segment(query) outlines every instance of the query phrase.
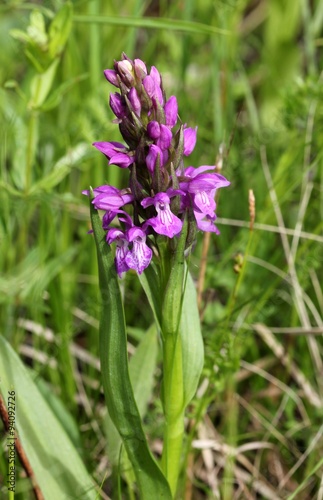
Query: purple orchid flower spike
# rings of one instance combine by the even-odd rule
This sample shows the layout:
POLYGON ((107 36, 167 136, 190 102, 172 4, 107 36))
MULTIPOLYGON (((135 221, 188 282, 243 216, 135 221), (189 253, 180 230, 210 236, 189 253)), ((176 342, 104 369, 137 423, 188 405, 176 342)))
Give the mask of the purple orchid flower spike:
POLYGON ((105 155, 109 160, 109 164, 113 164, 118 166, 121 168, 126 168, 134 162, 134 157, 122 143, 114 142, 94 142, 93 146, 105 155))
POLYGON ((127 253, 125 260, 128 267, 135 270, 140 274, 147 268, 151 261, 153 253, 146 243, 146 233, 140 228, 135 226, 127 231, 127 238, 129 243, 132 243, 132 250, 127 253))
POLYGON ((178 217, 171 212, 170 207, 170 197, 175 196, 183 192, 179 190, 171 190, 170 196, 167 194, 169 190, 165 193, 158 193, 153 197, 148 197, 142 200, 141 204, 145 209, 149 206, 154 205, 158 215, 149 219, 145 222, 144 227, 146 227, 149 225, 154 229, 156 233, 167 236, 171 238, 176 235, 181 231, 183 223, 178 217))
MULTIPOLYGON (((120 91, 110 94, 110 107, 117 118, 112 121, 119 124, 119 129, 125 142, 93 142, 94 147, 106 156, 109 163, 130 171, 128 188, 121 190, 109 185, 100 186, 94 189, 93 207, 104 212, 102 227, 107 233, 107 244, 116 243, 115 265, 119 276, 131 268, 141 274, 150 263, 153 255, 151 247, 152 239, 158 235, 173 238, 179 235, 182 229, 185 211, 194 212, 195 220, 189 222, 194 226, 190 232, 191 240, 186 239, 186 248, 193 246, 196 229, 220 234, 214 222, 216 218, 216 204, 215 199, 216 189, 230 185, 226 178, 215 172, 215 167, 211 166, 189 167, 185 169, 183 159, 192 153, 195 147, 197 138, 197 127, 193 128, 186 125, 178 125, 178 104, 175 95, 166 99, 160 73, 153 65, 149 72, 144 62, 139 59, 132 60, 123 52, 121 60, 114 62, 114 67, 104 71, 105 78, 120 91), (121 227, 111 227, 117 219, 121 227), (123 211, 126 204, 127 212, 123 211), (173 197, 177 198, 171 203, 173 197)), ((159 245, 160 237, 154 244, 159 245)), ((86 190, 84 194, 91 195, 86 190)))

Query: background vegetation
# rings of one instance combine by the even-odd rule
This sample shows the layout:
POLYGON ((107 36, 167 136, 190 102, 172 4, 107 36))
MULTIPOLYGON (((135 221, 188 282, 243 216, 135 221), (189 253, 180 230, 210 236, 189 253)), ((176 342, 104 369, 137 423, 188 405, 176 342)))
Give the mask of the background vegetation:
MULTIPOLYGON (((200 388, 187 416, 188 436, 179 498, 269 498, 323 499, 323 427, 322 422, 323 376, 323 264, 323 103, 322 48, 323 3, 319 0, 139 1, 73 1, 73 11, 62 1, 27 2, 8 0, 1 3, 0 46, 1 177, 0 182, 0 325, 2 357, 1 380, 5 379, 5 359, 14 362, 17 375, 17 414, 23 410, 45 441, 40 426, 48 409, 41 410, 40 395, 46 400, 57 423, 66 430, 74 446, 75 463, 81 459, 103 498, 116 498, 118 487, 123 498, 135 498, 131 472, 123 460, 118 483, 119 444, 105 411, 98 365, 98 320, 99 298, 95 246, 89 234, 89 209, 81 190, 105 183, 123 186, 123 172, 115 167, 107 167, 105 159, 90 146, 93 141, 121 139, 108 107, 109 86, 102 74, 124 50, 129 57, 137 57, 161 70, 167 95, 177 95, 181 119, 191 126, 198 125, 198 142, 193 156, 194 166, 223 162, 223 173, 231 182, 231 187, 221 191, 218 203, 220 236, 205 240, 200 234, 189 266, 198 286, 206 357, 200 388), (248 189, 255 193, 257 214, 253 232, 249 230, 248 189), (18 353, 28 372, 23 367, 3 339, 18 353), (31 385, 21 386, 22 380, 29 376, 31 385), (49 27, 58 11, 62 17, 49 27)), ((135 274, 130 274, 122 284, 129 328, 129 354, 133 356, 132 375, 152 447, 157 456, 161 449, 162 421, 158 396, 160 385, 159 356, 152 316, 135 274)), ((31 483, 17 464, 17 499, 33 498, 31 483)), ((6 438, 3 433, 0 461, 0 483, 4 494, 7 471, 6 438)), ((36 444, 28 433, 23 438, 52 455, 63 453, 61 444, 55 452, 55 440, 36 444)), ((43 466, 54 474, 51 462, 35 465, 36 481, 43 466)), ((49 435, 54 429, 47 419, 49 435)), ((74 489, 74 498, 82 498, 74 489)))

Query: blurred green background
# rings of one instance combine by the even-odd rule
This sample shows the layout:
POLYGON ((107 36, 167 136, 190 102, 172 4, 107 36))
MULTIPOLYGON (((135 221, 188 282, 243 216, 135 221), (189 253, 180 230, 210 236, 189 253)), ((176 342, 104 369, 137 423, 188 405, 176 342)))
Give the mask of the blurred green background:
MULTIPOLYGON (((219 164, 232 185, 220 193, 217 211, 221 236, 210 236, 206 271, 203 282, 203 235, 199 235, 189 266, 198 286, 206 357, 201 386, 188 414, 188 433, 179 498, 294 498, 323 499, 322 469, 323 333, 323 160, 323 103, 322 46, 323 4, 320 0, 136 1, 25 2, 14 0, 0 3, 0 111, 1 115, 0 204, 0 334, 19 354, 63 427, 67 430, 91 477, 102 487, 101 494, 115 498, 117 472, 109 420, 105 414, 98 369, 98 331, 99 297, 95 246, 90 235, 88 203, 81 190, 107 183, 123 188, 127 179, 125 172, 112 166, 90 144, 95 141, 121 141, 108 104, 109 92, 115 91, 103 77, 103 70, 111 67, 124 51, 130 58, 139 58, 160 70, 167 96, 177 95, 182 122, 198 127, 198 143, 190 158, 194 166, 219 164), (256 219, 253 232, 249 230, 248 190, 253 189, 256 201, 256 219)), ((130 274, 121 282, 129 331, 129 353, 133 355, 154 320, 135 274, 130 274)), ((151 381, 144 401, 146 430, 156 453, 160 452, 162 420, 158 397, 161 376, 158 356, 148 373, 137 376, 151 381)), ((131 474, 121 473, 122 497, 135 499, 131 474)), ((31 498, 30 483, 18 474, 18 498, 31 498)), ((7 463, 5 451, 0 458, 0 478, 6 478, 7 463)))

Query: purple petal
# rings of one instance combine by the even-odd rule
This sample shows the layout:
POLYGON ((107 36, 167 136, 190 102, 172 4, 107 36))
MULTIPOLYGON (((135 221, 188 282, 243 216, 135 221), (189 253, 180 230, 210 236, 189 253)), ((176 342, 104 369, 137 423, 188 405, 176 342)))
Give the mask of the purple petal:
POLYGON ((121 191, 116 188, 112 186, 107 185, 103 185, 93 190, 95 196, 92 202, 96 209, 105 210, 118 210, 122 206, 133 201, 133 195, 123 190, 121 191))
POLYGON ((208 195, 205 191, 201 191, 194 195, 194 207, 199 211, 204 214, 206 215, 213 216, 216 208, 216 204, 214 198, 215 191, 214 193, 213 191, 213 197, 212 195, 208 195))
POLYGON ((160 136, 161 128, 160 124, 156 121, 152 121, 148 123, 147 128, 147 132, 150 138, 155 140, 159 138, 160 136))
POLYGON ((94 142, 92 145, 106 156, 109 158, 116 152, 116 149, 125 150, 126 150, 125 146, 121 143, 117 142, 94 142))
POLYGON ((168 190, 167 188, 166 194, 171 198, 177 195, 185 195, 185 192, 183 190, 179 189, 177 189, 169 188, 168 190))
POLYGON ((98 194, 92 201, 92 203, 95 207, 96 209, 109 211, 112 210, 116 210, 120 208, 120 207, 124 205, 123 200, 121 196, 117 194, 109 194, 101 193, 103 194, 98 194))
POLYGON ((108 230, 111 223, 113 221, 117 214, 118 210, 114 211, 109 210, 104 213, 102 220, 102 227, 104 230, 108 230))
POLYGON ((164 109, 166 121, 166 125, 172 128, 177 122, 178 111, 178 107, 177 100, 175 96, 171 96, 165 104, 164 109))
POLYGON ((149 152, 146 158, 146 164, 148 169, 151 174, 154 172, 156 164, 158 158, 159 156, 159 161, 162 166, 163 160, 163 155, 161 150, 158 146, 154 145, 150 145, 149 152))
POLYGON ((128 98, 130 102, 134 112, 135 112, 137 116, 140 116, 141 112, 141 103, 136 90, 133 86, 128 93, 128 98))
POLYGON ((168 209, 167 211, 163 212, 161 216, 157 216, 149 219, 146 222, 146 224, 151 226, 158 234, 167 236, 171 238, 178 234, 182 228, 182 221, 176 216, 168 209))
MULTIPOLYGON (((131 228, 133 226, 133 222, 132 219, 129 214, 121 210, 117 213, 122 215, 119 215, 119 220, 123 222, 124 222, 127 227, 127 229, 131 228)), ((131 195, 132 197, 133 199, 133 195, 131 195)))
POLYGON ((189 192, 193 192, 195 193, 199 191, 210 191, 210 190, 228 186, 230 183, 225 177, 219 174, 200 174, 193 178, 189 183, 189 192))
POLYGON ((143 80, 144 77, 147 76, 147 69, 145 64, 142 60, 138 59, 134 59, 134 70, 136 75, 138 79, 143 80))
POLYGON ((197 168, 191 166, 185 169, 184 170, 184 176, 193 178, 197 176, 199 174, 206 171, 210 171, 209 170, 214 172, 215 166, 214 166, 204 165, 206 166, 201 166, 197 168))
POLYGON ((215 214, 213 217, 207 216, 205 218, 205 215, 194 211, 195 219, 196 217, 197 225, 198 229, 199 229, 206 232, 213 232, 217 234, 217 235, 221 233, 220 232, 216 225, 215 227, 214 221, 216 217, 215 214))
POLYGON ((154 82, 154 91, 152 95, 148 94, 152 97, 156 97, 159 101, 162 106, 163 104, 163 94, 161 88, 161 78, 159 73, 155 66, 151 66, 150 76, 154 82))
POLYGON ((144 269, 148 266, 152 258, 153 253, 151 249, 147 246, 146 241, 146 235, 142 229, 137 227, 132 227, 127 233, 128 241, 133 243, 133 247, 131 251, 127 253, 126 258, 126 264, 131 268, 136 270, 140 275, 144 269))
POLYGON ((141 205, 145 208, 147 208, 149 206, 154 205, 154 198, 152 197, 148 197, 144 198, 141 202, 141 205))
POLYGON ((121 168, 126 168, 134 162, 134 157, 129 155, 125 153, 117 153, 110 157, 110 159, 109 164, 113 164, 118 166, 121 168))
POLYGON ((154 81, 157 86, 160 86, 161 84, 161 79, 160 74, 156 67, 154 66, 152 66, 150 71, 150 75, 154 81))
POLYGON ((120 94, 116 93, 114 94, 110 94, 110 106, 113 112, 116 116, 118 118, 122 118, 127 115, 126 114, 126 106, 124 100, 121 96, 120 94))
POLYGON ((153 97, 155 92, 155 83, 152 77, 148 75, 143 80, 143 85, 149 97, 153 97))
POLYGON ((119 87, 119 80, 118 82, 117 72, 114 70, 108 69, 103 71, 106 79, 113 85, 117 87, 119 87))
POLYGON ((197 169, 195 167, 191 166, 185 169, 184 170, 183 174, 180 172, 178 172, 178 175, 184 175, 186 177, 192 178, 194 177, 194 173, 197 169))
POLYGON ((141 203, 144 207, 154 204, 155 208, 157 212, 157 216, 149 219, 146 221, 146 225, 152 226, 155 231, 159 234, 167 236, 171 238, 180 232, 182 228, 182 221, 176 216, 171 212, 169 204, 170 204, 170 197, 165 193, 157 193, 157 195, 153 198, 144 199, 141 203))
POLYGON ((97 195, 103 193, 110 195, 117 195, 121 193, 120 190, 113 186, 107 185, 103 185, 93 189, 94 194, 97 195))
POLYGON ((129 267, 126 262, 126 258, 129 251, 129 244, 125 235, 122 231, 116 228, 112 228, 108 230, 106 238, 107 243, 110 244, 115 241, 116 245, 115 265, 118 274, 121 278, 122 273, 128 271, 129 267))
POLYGON ((110 243, 117 241, 119 245, 124 245, 124 243, 125 241, 128 245, 126 237, 123 231, 117 228, 112 228, 110 229, 109 229, 106 236, 106 240, 108 244, 112 244, 110 243))
POLYGON ((163 150, 168 149, 171 143, 172 138, 172 134, 169 128, 166 126, 162 124, 160 126, 160 136, 158 140, 156 142, 157 146, 158 146, 163 150))
POLYGON ((185 128, 184 131, 184 155, 187 156, 191 154, 194 148, 196 143, 197 133, 197 126, 195 129, 191 128, 185 128))

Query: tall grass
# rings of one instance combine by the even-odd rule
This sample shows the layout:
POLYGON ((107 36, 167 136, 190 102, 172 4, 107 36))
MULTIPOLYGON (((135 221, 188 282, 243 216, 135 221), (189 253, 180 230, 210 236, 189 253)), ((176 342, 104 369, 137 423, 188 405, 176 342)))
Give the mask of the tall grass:
MULTIPOLYGON (((167 2, 95 1, 87 2, 75 1, 71 30, 61 55, 50 92, 42 105, 35 109, 31 102, 30 87, 36 71, 24 53, 22 42, 10 36, 10 29, 27 30, 31 11, 42 12, 47 25, 63 3, 59 1, 34 2, 8 1, 1 5, 0 30, 1 175, 0 182, 0 332, 35 375, 60 423, 67 429, 103 498, 115 498, 119 487, 123 498, 135 498, 130 471, 121 468, 111 422, 105 414, 98 365, 98 286, 95 250, 89 231, 88 205, 80 191, 105 182, 121 187, 123 171, 109 166, 90 146, 94 140, 121 140, 107 105, 109 87, 102 74, 125 49, 129 57, 139 57, 162 72, 167 95, 177 94, 181 118, 192 126, 198 125, 198 144, 192 156, 194 166, 216 163, 222 146, 223 173, 232 183, 217 202, 221 235, 204 244, 200 234, 190 265, 197 283, 205 279, 200 306, 206 353, 205 365, 198 393, 187 416, 187 438, 179 498, 312 498, 323 499, 322 428, 323 238, 323 115, 322 38, 323 9, 320 0, 253 1, 249 0, 167 2), (250 242, 248 191, 253 188, 256 200, 256 220, 250 242), (202 256, 207 255, 206 275, 201 277, 202 256)), ((123 284, 129 337, 129 355, 133 355, 153 320, 135 274, 128 276, 123 284)), ((146 431, 157 456, 161 450, 162 421, 158 398, 161 380, 157 362, 152 374, 145 419, 146 431)), ((18 498, 31 498, 30 485, 18 472, 18 498)), ((4 438, 0 464, 0 477, 5 480, 7 468, 4 438)))

